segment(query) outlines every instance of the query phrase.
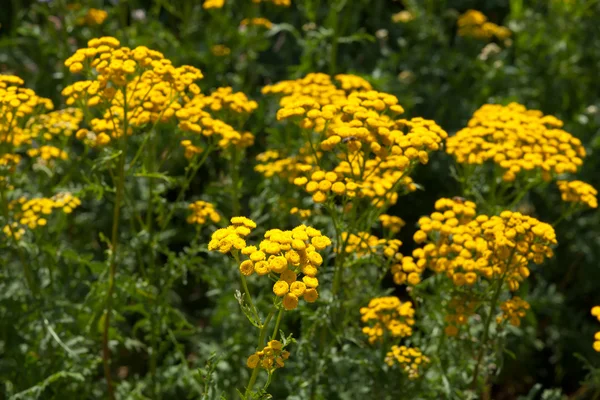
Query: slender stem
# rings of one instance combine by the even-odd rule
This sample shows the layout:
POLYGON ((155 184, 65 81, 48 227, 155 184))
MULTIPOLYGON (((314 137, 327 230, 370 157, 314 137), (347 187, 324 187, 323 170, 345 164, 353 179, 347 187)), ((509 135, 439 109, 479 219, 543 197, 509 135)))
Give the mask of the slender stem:
POLYGON ((487 343, 490 328, 492 319, 498 300, 500 296, 502 287, 504 282, 504 275, 498 282, 497 288, 495 290, 490 306, 490 310, 485 323, 484 331, 481 342, 476 364, 474 371, 473 378, 471 384, 473 389, 476 385, 480 366, 487 343))
POLYGON ((239 186, 239 158, 238 150, 236 146, 232 146, 231 151, 231 175, 232 183, 231 188, 232 212, 233 216, 238 216, 240 212, 239 186))
MULTIPOLYGON (((108 395, 110 400, 115 400, 114 389, 111 374, 109 341, 110 319, 112 308, 112 304, 115 282, 119 230, 120 214, 120 210, 124 192, 125 161, 126 153, 123 149, 119 157, 118 166, 118 172, 116 186, 116 196, 113 213, 111 247, 111 257, 110 261, 108 289, 106 299, 106 304, 102 342, 104 375, 107 383, 108 395)), ((119 139, 123 147, 126 147, 128 124, 128 114, 127 102, 124 101, 123 131, 122 135, 119 139)), ((125 88, 124 90, 124 99, 127 99, 125 88)))
MULTIPOLYGON (((153 208, 154 202, 154 186, 155 188, 154 178, 149 178, 148 185, 148 196, 145 225, 149 235, 148 242, 150 246, 149 253, 149 261, 148 270, 152 285, 156 287, 160 287, 160 282, 157 282, 157 272, 155 266, 155 251, 154 234, 155 232, 153 224, 154 218, 154 212, 153 208)), ((152 384, 151 386, 152 396, 155 400, 159 398, 158 381, 156 377, 158 358, 158 346, 157 321, 160 321, 160 307, 157 306, 158 295, 152 301, 153 305, 150 311, 151 349, 150 360, 149 365, 152 384)), ((148 156, 146 157, 147 169, 150 174, 155 173, 155 162, 156 158, 155 151, 156 148, 154 140, 157 138, 156 131, 152 130, 147 136, 149 143, 148 156)))
MULTIPOLYGON (((267 329, 270 321, 274 315, 275 309, 273 309, 268 315, 263 324, 261 328, 258 342, 257 347, 257 351, 262 349, 266 335, 267 329)), ((245 392, 244 397, 246 399, 248 399, 254 385, 256 381, 260 367, 258 366, 254 368, 245 392)))
POLYGON ((271 338, 273 340, 275 340, 277 337, 278 332, 281 320, 284 312, 284 307, 280 308, 276 321, 275 327, 271 338))
POLYGON ((257 310, 253 302, 248 288, 246 279, 244 275, 240 273, 242 286, 246 297, 246 299, 251 307, 255 317, 258 319, 258 315, 257 310))

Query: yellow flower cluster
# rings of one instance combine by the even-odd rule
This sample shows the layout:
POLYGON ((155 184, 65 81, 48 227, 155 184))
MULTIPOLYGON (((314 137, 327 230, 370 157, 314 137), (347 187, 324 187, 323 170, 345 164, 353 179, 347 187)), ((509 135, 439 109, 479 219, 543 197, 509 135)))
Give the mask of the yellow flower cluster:
POLYGON ((419 348, 412 348, 404 346, 400 346, 394 345, 386 355, 385 361, 390 367, 397 363, 405 373, 407 373, 409 379, 415 379, 420 376, 422 368, 430 362, 429 358, 422 353, 419 348))
POLYGON ((528 302, 517 296, 503 302, 500 306, 502 313, 501 315, 497 317, 497 323, 499 324, 507 320, 514 326, 519 327, 521 323, 521 319, 526 315, 527 310, 529 310, 530 306, 528 302))
POLYGON ((107 12, 103 10, 92 8, 90 8, 82 21, 85 24, 91 26, 97 25, 101 25, 105 21, 108 16, 107 12))
POLYGON ((561 193, 561 197, 564 202, 581 203, 586 205, 591 208, 597 208, 598 206, 597 196, 598 192, 594 187, 589 184, 579 180, 571 181, 563 181, 557 181, 558 187, 561 193))
MULTIPOLYGON (((593 347, 596 352, 600 352, 600 331, 599 331, 595 333, 593 347)), ((595 317, 600 321, 600 306, 594 306, 591 311, 591 314, 595 317)))
POLYGON ((357 76, 342 74, 336 75, 335 79, 342 84, 342 88, 338 88, 329 75, 321 73, 310 73, 303 78, 292 80, 287 80, 263 87, 262 94, 277 94, 282 95, 280 105, 284 106, 289 103, 297 101, 298 98, 303 98, 315 100, 322 106, 335 103, 343 100, 356 88, 366 88, 371 89, 369 82, 357 76))
POLYGON ((503 181, 513 182, 521 171, 540 171, 544 180, 551 180, 552 174, 573 173, 583 164, 582 159, 585 155, 585 150, 580 140, 560 128, 563 122, 552 116, 545 116, 538 110, 528 110, 518 103, 512 103, 506 106, 487 104, 476 111, 467 126, 446 141, 446 151, 455 157, 458 163, 476 165, 491 161, 504 170, 503 181))
MULTIPOLYGON (((45 114, 40 114, 29 120, 22 132, 21 143, 31 143, 31 139, 41 139, 48 141, 60 136, 71 137, 78 129, 80 124, 83 119, 83 113, 80 109, 74 108, 68 108, 55 111, 45 114)), ((15 145, 18 145, 17 138, 15 138, 15 145)))
POLYGON ((188 105, 203 109, 208 108, 212 111, 219 111, 224 109, 237 114, 250 114, 258 108, 258 102, 251 100, 242 92, 233 92, 232 87, 219 87, 208 96, 200 95, 195 96, 193 100, 188 105))
POLYGON ((392 15, 392 21, 395 23, 407 23, 411 21, 415 18, 414 14, 407 10, 404 10, 399 12, 392 15))
POLYGON ((290 182, 294 182, 296 178, 313 169, 312 165, 315 161, 313 156, 309 154, 310 150, 307 148, 301 148, 298 155, 288 157, 284 157, 282 152, 274 150, 268 150, 258 155, 256 158, 258 162, 254 169, 266 178, 270 178, 275 176, 286 179, 290 182))
POLYGON ((197 201, 191 204, 187 207, 193 212, 187 217, 187 223, 194 224, 203 225, 209 220, 214 223, 218 223, 221 218, 219 214, 215 209, 214 205, 208 202, 202 201, 197 201))
POLYGON ((370 84, 361 78, 349 75, 337 75, 337 80, 342 84, 342 89, 338 89, 327 74, 310 74, 304 78, 293 81, 285 81, 263 88, 265 94, 274 93, 283 95, 277 115, 278 120, 291 119, 309 133, 308 144, 314 159, 306 162, 311 167, 303 176, 295 178, 294 183, 305 188, 313 197, 315 203, 325 202, 329 197, 340 196, 368 198, 374 206, 382 207, 396 203, 399 189, 410 191, 417 189, 408 175, 415 163, 428 163, 428 152, 438 150, 442 141, 447 137, 447 133, 432 121, 416 118, 410 120, 396 119, 393 115, 404 112, 395 96, 372 90, 370 84), (323 169, 320 161, 327 159, 335 164, 331 168, 323 169), (320 144, 312 143, 313 133, 320 133, 320 144))
POLYGON ((377 298, 371 299, 367 307, 360 308, 361 317, 361 321, 369 326, 363 327, 362 332, 368 336, 369 343, 373 343, 383 340, 385 336, 397 338, 407 337, 412 335, 412 330, 411 326, 415 324, 414 315, 414 310, 411 302, 401 302, 399 298, 391 296, 377 298))
POLYGON ((93 80, 80 81, 66 87, 62 93, 67 98, 66 105, 72 105, 77 102, 80 107, 91 107, 102 106, 102 117, 92 119, 90 124, 93 132, 80 130, 76 136, 80 139, 87 140, 90 144, 100 146, 109 144, 113 138, 120 138, 123 134, 126 126, 128 135, 133 133, 133 129, 153 123, 170 121, 189 99, 189 95, 198 95, 201 89, 193 82, 203 78, 201 71, 191 66, 174 67, 161 53, 140 45, 134 49, 122 47, 117 39, 109 36, 90 40, 87 48, 79 49, 64 62, 73 74, 89 68, 95 71, 93 80))
POLYGON ((218 145, 222 148, 226 148, 231 145, 241 148, 250 147, 254 142, 254 136, 249 132, 240 133, 230 125, 223 121, 212 117, 206 110, 214 112, 226 111, 235 114, 230 117, 236 119, 240 113, 245 115, 254 111, 257 107, 257 103, 248 99, 246 95, 240 92, 233 92, 230 87, 217 88, 209 97, 201 94, 197 95, 176 112, 176 116, 179 120, 179 128, 185 132, 196 134, 200 134, 205 137, 210 137, 215 135, 219 136, 218 145))
POLYGON ((312 173, 309 181, 307 177, 299 177, 294 180, 294 184, 298 186, 304 186, 306 191, 311 194, 314 202, 317 203, 324 203, 327 199, 327 195, 331 192, 339 196, 343 195, 348 191, 350 196, 350 193, 354 193, 357 188, 356 184, 351 182, 347 185, 342 182, 338 181, 338 176, 336 172, 330 171, 326 172, 322 171, 316 171, 312 173))
POLYGON ((511 36, 511 32, 508 28, 489 22, 484 14, 476 10, 470 10, 459 16, 457 23, 458 27, 458 35, 461 36, 472 37, 478 39, 488 39, 495 37, 501 40, 507 39, 511 36))
POLYGON ((24 82, 18 77, 10 75, 0 75, 0 143, 5 142, 17 145, 22 142, 22 128, 30 117, 41 111, 53 109, 53 103, 48 99, 40 97, 32 90, 20 87, 24 82))
POLYGON ((211 251, 216 250, 224 254, 231 252, 235 254, 246 247, 246 242, 244 238, 251 233, 252 229, 256 228, 256 223, 248 218, 239 216, 241 217, 232 217, 230 221, 231 225, 226 228, 222 228, 215 231, 212 235, 211 240, 208 245, 208 249, 211 251))
POLYGON ((478 303, 472 299, 470 299, 463 294, 459 294, 453 296, 450 300, 447 307, 448 311, 445 317, 446 326, 444 331, 447 336, 455 336, 458 334, 460 327, 466 325, 470 316, 474 314, 476 308, 478 303))
POLYGON ((345 245, 344 252, 347 254, 354 254, 358 256, 368 255, 376 252, 378 246, 385 243, 385 240, 381 240, 375 236, 367 232, 359 232, 356 234, 346 232, 342 232, 341 237, 341 242, 345 245))
POLYGON ((260 4, 262 2, 269 2, 277 6, 290 7, 291 5, 291 0, 252 0, 252 2, 256 4, 260 4))
POLYGON ((224 6, 225 2, 225 0, 205 0, 203 4, 203 8, 206 9, 210 9, 221 8, 224 6))
POLYGON ((32 148, 27 150, 27 154, 29 157, 36 158, 38 157, 45 161, 48 161, 52 159, 58 159, 67 160, 68 156, 66 152, 56 147, 52 146, 45 145, 38 148, 32 148))
POLYGON ((518 212, 504 211, 498 216, 476 215, 475 203, 467 201, 442 198, 435 203, 436 212, 427 217, 420 218, 419 223, 420 229, 414 235, 415 242, 420 243, 428 242, 422 247, 414 250, 411 257, 403 257, 402 262, 403 273, 415 271, 420 273, 427 267, 436 273, 445 273, 456 286, 471 286, 476 284, 480 278, 493 279, 504 279, 512 291, 517 290, 521 281, 529 276, 528 266, 531 261, 540 265, 545 259, 554 256, 550 246, 557 243, 554 229, 550 225, 518 212))
POLYGON ((21 227, 27 227, 30 229, 34 229, 38 227, 47 225, 47 216, 51 214, 56 209, 61 209, 64 213, 69 214, 77 207, 81 204, 80 199, 67 192, 62 192, 50 198, 40 198, 26 199, 24 196, 9 204, 9 209, 12 211, 15 222, 11 223, 10 227, 6 226, 2 229, 8 236, 11 232, 20 234, 14 238, 18 239, 24 233, 21 227))
POLYGON ((305 301, 312 303, 317 300, 318 296, 317 288, 319 284, 317 276, 319 268, 323 262, 323 257, 318 253, 331 245, 331 240, 318 230, 304 225, 301 225, 290 231, 284 231, 277 229, 268 230, 258 248, 254 246, 244 247, 240 252, 249 258, 241 262, 239 269, 242 274, 248 276, 255 272, 259 275, 269 275, 277 279, 272 289, 275 295, 282 298, 283 307, 289 311, 297 308, 299 299, 303 297, 305 301), (300 274, 304 275, 300 280, 300 274))
POLYGON ((210 50, 212 54, 218 57, 221 57, 229 55, 231 53, 231 49, 230 48, 226 46, 221 44, 218 44, 211 47, 210 50))
POLYGON ((181 145, 184 149, 184 155, 186 159, 191 159, 195 156, 202 153, 204 151, 203 148, 196 146, 192 144, 191 140, 182 140, 180 143, 181 145))
POLYGON ((312 213, 313 212, 309 209, 299 209, 298 207, 294 207, 290 210, 290 214, 293 215, 297 215, 302 219, 306 219, 310 217, 312 213))
POLYGON ((379 220, 384 228, 389 230, 396 235, 406 224, 404 220, 399 217, 386 214, 379 215, 379 220))
POLYGON ((267 29, 271 29, 273 25, 273 23, 269 20, 265 18, 261 17, 258 17, 249 19, 248 18, 244 19, 240 22, 240 27, 255 26, 263 27, 267 29))
POLYGON ((253 369, 259 367, 261 367, 269 371, 275 368, 284 368, 284 361, 288 359, 290 355, 289 351, 284 350, 281 342, 277 340, 271 340, 264 349, 256 352, 247 358, 247 367, 253 369))

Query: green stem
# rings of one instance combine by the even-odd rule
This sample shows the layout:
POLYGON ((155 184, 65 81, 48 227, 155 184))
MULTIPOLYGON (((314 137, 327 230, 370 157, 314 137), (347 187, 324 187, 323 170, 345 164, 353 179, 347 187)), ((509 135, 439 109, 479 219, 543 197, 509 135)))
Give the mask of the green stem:
POLYGON ((280 308, 276 321, 275 327, 271 338, 273 340, 275 340, 277 337, 278 332, 281 320, 284 312, 284 307, 280 308))
MULTIPOLYGON (((259 319, 257 310, 253 302, 248 288, 246 279, 244 275, 240 273, 242 286, 247 300, 254 314, 255 318, 259 319)), ((239 260, 238 263, 239 265, 239 260)))
POLYGON ((239 186, 239 158, 238 150, 234 145, 231 149, 231 174, 232 184, 231 188, 232 212, 233 216, 239 216, 240 211, 239 186))
POLYGON ((491 323, 497 303, 499 299, 504 281, 504 276, 498 282, 497 288, 495 290, 490 306, 490 310, 485 323, 484 331, 480 345, 480 349, 479 350, 471 384, 472 388, 475 388, 477 381, 480 367, 484 352, 486 347, 490 329, 491 323))
MULTIPOLYGON (((124 148, 119 157, 117 181, 116 184, 116 196, 113 213, 111 247, 111 257, 109 271, 109 276, 108 289, 106 297, 106 304, 102 342, 104 375, 107 383, 108 396, 110 400, 115 400, 114 389, 111 374, 109 341, 110 319, 112 308, 112 304, 115 282, 118 243, 120 214, 120 207, 123 199, 124 189, 125 163, 126 153, 124 148)), ((127 102, 124 100, 123 133, 119 140, 126 149, 128 122, 127 115, 128 111, 127 102)), ((125 88, 124 90, 124 99, 127 99, 125 88)))

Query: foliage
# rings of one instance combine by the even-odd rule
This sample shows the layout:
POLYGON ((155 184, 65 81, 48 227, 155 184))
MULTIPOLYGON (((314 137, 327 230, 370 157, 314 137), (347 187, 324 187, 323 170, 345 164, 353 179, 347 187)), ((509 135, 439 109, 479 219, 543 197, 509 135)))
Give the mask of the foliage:
POLYGON ((598 307, 599 220, 597 203, 600 133, 597 69, 600 64, 600 3, 592 0, 511 1, 404 1, 332 0, 80 1, 12 1, 0 21, 0 399, 108 398, 113 399, 201 398, 205 399, 512 398, 532 399, 595 398, 600 392, 598 307))

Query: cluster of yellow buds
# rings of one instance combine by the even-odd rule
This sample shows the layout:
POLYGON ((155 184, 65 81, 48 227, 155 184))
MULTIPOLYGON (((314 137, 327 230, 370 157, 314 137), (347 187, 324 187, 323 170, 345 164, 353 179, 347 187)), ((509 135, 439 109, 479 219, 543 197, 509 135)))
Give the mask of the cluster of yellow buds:
POLYGON ((256 223, 248 218, 239 216, 240 217, 232 217, 230 221, 231 225, 226 228, 222 228, 215 231, 212 236, 207 248, 211 251, 216 250, 224 254, 231 252, 236 252, 246 248, 246 241, 243 239, 250 234, 252 230, 256 228, 256 223))
POLYGON ((216 44, 218 45, 213 45, 210 49, 211 53, 215 56, 219 57, 223 57, 228 55, 231 53, 231 49, 225 45, 221 44, 216 44))
POLYGON ((514 326, 519 327, 521 323, 521 318, 525 317, 526 313, 530 308, 530 306, 528 302, 517 296, 507 300, 500 305, 500 309, 502 310, 502 314, 497 317, 497 323, 499 324, 507 320, 514 326))
POLYGON ((474 314, 478 304, 477 301, 464 294, 456 294, 449 300, 447 308, 447 313, 445 317, 446 326, 444 331, 447 336, 456 336, 458 333, 461 326, 467 325, 469 317, 474 314))
POLYGON ((435 122, 421 118, 399 119, 395 115, 405 112, 394 95, 373 90, 368 82, 359 77, 351 75, 339 75, 335 77, 343 88, 337 88, 330 76, 323 74, 310 74, 304 78, 293 81, 285 81, 263 88, 263 93, 283 94, 277 114, 277 120, 292 120, 308 135, 307 142, 313 158, 305 161, 311 167, 293 181, 296 185, 304 187, 312 196, 315 203, 325 202, 329 197, 341 196, 350 199, 356 197, 369 199, 377 207, 384 207, 396 203, 399 190, 412 191, 417 188, 408 175, 417 163, 427 164, 429 158, 428 153, 439 149, 440 145, 447 135, 435 122))
POLYGON ((545 259, 554 256, 550 246, 557 244, 554 230, 551 226, 536 219, 517 212, 504 211, 498 216, 476 215, 475 204, 469 201, 446 199, 439 199, 435 205, 436 212, 427 217, 422 217, 419 221, 420 230, 415 233, 414 240, 418 243, 428 242, 423 246, 414 250, 411 257, 403 257, 402 262, 403 267, 408 266, 410 271, 422 272, 426 267, 437 273, 445 273, 456 286, 474 286, 480 278, 493 279, 503 277, 512 291, 517 290, 521 281, 529 276, 529 262, 541 264, 545 259))
POLYGON ((213 111, 227 110, 237 114, 250 114, 258 108, 258 102, 251 100, 242 92, 233 92, 232 87, 220 87, 207 96, 201 95, 195 96, 193 100, 190 103, 191 106, 195 106, 201 109, 207 108, 213 111))
POLYGON ((45 161, 48 161, 52 159, 56 159, 67 160, 68 156, 65 151, 53 146, 44 145, 38 148, 31 148, 27 150, 27 154, 29 157, 36 158, 38 157, 45 161))
POLYGON ((419 348, 412 348, 404 346, 400 346, 394 345, 386 355, 385 361, 390 367, 397 363, 405 373, 407 373, 409 379, 417 379, 421 374, 423 369, 430 361, 428 357, 423 354, 419 348))
POLYGON ((273 286, 273 291, 275 295, 282 298, 283 307, 289 311, 297 308, 300 297, 309 302, 315 302, 318 297, 317 289, 319 282, 317 277, 318 269, 323 263, 323 258, 319 252, 331 245, 331 240, 326 236, 322 235, 320 231, 306 225, 301 225, 290 231, 277 229, 268 230, 258 248, 254 246, 244 247, 240 252, 249 258, 241 262, 239 269, 242 274, 248 276, 255 272, 259 275, 269 275, 277 279, 273 286))
POLYGON ((360 308, 361 317, 361 321, 369 326, 364 326, 362 330, 364 334, 368 336, 368 342, 373 343, 383 340, 387 335, 391 338, 401 338, 413 335, 411 327, 415 324, 414 315, 414 310, 411 302, 402 302, 399 298, 392 296, 376 298, 371 299, 367 307, 360 308))
POLYGON ((249 18, 243 19, 240 23, 240 27, 254 26, 263 27, 267 29, 271 29, 273 25, 273 23, 269 20, 263 17, 254 17, 256 18, 247 19, 249 18))
POLYGON ((503 180, 509 182, 514 181, 520 172, 539 171, 546 182, 552 179, 553 174, 575 173, 582 164, 586 153, 581 141, 569 133, 561 129, 563 122, 552 116, 545 116, 538 110, 528 110, 518 103, 512 103, 506 106, 487 104, 476 111, 467 126, 446 141, 446 151, 455 157, 458 163, 478 165, 490 161, 497 165, 504 171, 503 180))
MULTIPOLYGON (((64 62, 72 73, 78 73, 89 68, 94 74, 94 80, 80 81, 66 87, 62 93, 66 98, 67 105, 76 104, 80 107, 101 107, 102 116, 91 120, 90 124, 93 132, 94 145, 106 145, 125 134, 132 134, 134 128, 139 128, 151 123, 170 121, 191 97, 200 93, 200 88, 193 82, 203 78, 201 71, 191 66, 174 67, 170 61, 164 57, 162 53, 140 46, 133 49, 121 46, 119 41, 112 37, 103 37, 90 40, 87 48, 79 49, 64 62)), ((89 135, 84 130, 76 136, 82 139, 90 139, 89 135)))
POLYGON ((511 35, 511 31, 507 28, 488 21, 486 16, 478 10, 469 10, 460 15, 457 22, 458 28, 458 36, 472 37, 478 39, 490 39, 491 37, 495 37, 500 40, 508 39, 511 35))
POLYGON ((301 148, 298 155, 288 157, 284 157, 282 152, 274 150, 268 150, 258 155, 256 159, 259 163, 254 167, 255 171, 267 178, 278 177, 283 178, 293 183, 296 178, 313 169, 312 165, 314 161, 313 155, 309 155, 309 150, 305 148, 301 148))
POLYGON ((223 87, 215 90, 212 94, 207 96, 200 94, 196 95, 179 110, 176 112, 176 116, 179 120, 179 128, 186 132, 194 134, 200 134, 205 137, 211 137, 217 134, 220 138, 217 144, 222 148, 226 148, 233 145, 239 148, 243 148, 251 146, 254 142, 254 136, 249 132, 238 132, 234 127, 220 119, 215 119, 209 114, 207 110, 214 112, 221 112, 226 119, 238 120, 240 114, 246 115, 253 112, 258 107, 255 101, 249 100, 245 94, 240 92, 233 92, 230 87, 223 87))
POLYGON ((291 5, 291 0, 252 0, 252 2, 256 4, 260 4, 261 2, 266 3, 264 2, 269 2, 276 6, 290 7, 291 5))
POLYGON ((80 20, 80 24, 85 24, 91 26, 97 25, 101 25, 105 21, 108 16, 107 12, 103 10, 92 8, 90 8, 83 19, 80 20))
POLYGON ((220 215, 215 209, 214 205, 208 202, 202 201, 197 201, 191 204, 187 207, 191 210, 191 214, 187 218, 187 223, 194 224, 203 225, 209 220, 214 223, 218 223, 221 219, 220 215))
POLYGON ((53 106, 52 102, 48 99, 40 97, 31 89, 21 87, 25 82, 18 77, 11 75, 0 75, 0 143, 6 142, 12 145, 18 145, 23 142, 23 128, 29 118, 41 111, 51 110, 53 106))
POLYGON ((247 367, 253 369, 259 367, 261 367, 269 371, 275 368, 284 368, 284 361, 289 358, 290 354, 287 350, 284 350, 281 342, 277 340, 272 340, 261 350, 256 352, 247 358, 247 367))
POLYGON ((395 234, 399 233, 402 228, 406 225, 405 221, 399 217, 386 214, 379 215, 379 220, 384 228, 389 230, 391 233, 395 234))
POLYGON ((571 181, 557 181, 557 185, 561 193, 561 197, 564 202, 580 203, 586 205, 591 208, 597 208, 598 206, 597 196, 598 192, 594 187, 589 184, 579 180, 571 181))
POLYGON ((59 209, 66 214, 70 214, 74 209, 81 205, 80 199, 67 192, 62 192, 50 198, 37 198, 29 199, 22 197, 8 204, 14 221, 2 229, 6 234, 19 233, 14 237, 18 239, 24 232, 21 228, 26 227, 30 229, 35 229, 40 226, 45 226, 48 222, 47 218, 54 210, 59 209))
POLYGON ((309 209, 301 209, 297 207, 294 207, 290 210, 290 214, 293 215, 299 215, 297 216, 301 219, 307 219, 312 215, 312 211, 309 209))
MULTIPOLYGON (((306 177, 299 177, 294 180, 294 184, 298 186, 305 186, 305 190, 312 195, 313 201, 316 203, 324 203, 327 199, 327 195, 331 192, 340 196, 346 193, 346 185, 342 182, 338 180, 338 175, 334 172, 330 171, 326 172, 322 171, 316 171, 310 176, 310 180, 306 177)), ((353 191, 356 190, 356 184, 350 183, 349 191, 353 191)))

